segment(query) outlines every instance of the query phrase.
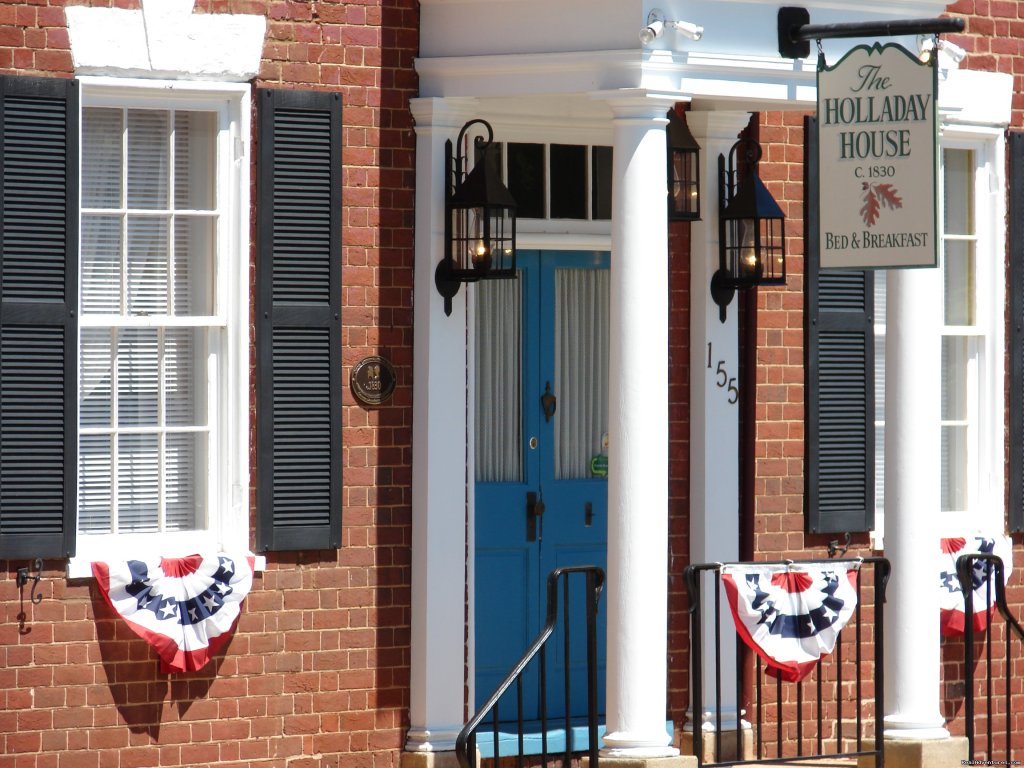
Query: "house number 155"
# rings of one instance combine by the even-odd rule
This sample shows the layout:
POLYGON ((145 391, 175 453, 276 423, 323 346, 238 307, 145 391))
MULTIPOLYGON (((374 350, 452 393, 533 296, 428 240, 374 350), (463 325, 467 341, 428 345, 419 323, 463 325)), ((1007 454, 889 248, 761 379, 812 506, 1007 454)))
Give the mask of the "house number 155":
POLYGON ((713 368, 712 359, 713 356, 712 343, 708 341, 707 348, 707 369, 715 371, 715 382, 718 388, 722 388, 727 390, 728 396, 727 403, 732 404, 737 403, 739 394, 735 376, 730 376, 725 364, 725 360, 717 360, 717 367, 713 368))

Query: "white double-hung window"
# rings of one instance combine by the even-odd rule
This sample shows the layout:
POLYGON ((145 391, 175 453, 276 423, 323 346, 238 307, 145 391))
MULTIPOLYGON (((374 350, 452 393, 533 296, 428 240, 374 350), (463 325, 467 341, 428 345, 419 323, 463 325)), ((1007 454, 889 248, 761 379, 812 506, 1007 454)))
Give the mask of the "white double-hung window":
MULTIPOLYGON (((1005 284, 1003 233, 1003 145, 1001 135, 988 129, 945 128, 941 150, 940 224, 942 228, 941 269, 943 307, 941 381, 919 383, 923 386, 941 387, 941 445, 940 534, 948 536, 975 532, 1002 533, 1004 508, 1004 426, 1004 334, 1005 284)), ((875 274, 876 468, 876 525, 880 535, 883 507, 885 288, 885 272, 875 274)))
POLYGON ((248 547, 248 266, 248 87, 206 85, 85 83, 82 92, 80 171, 80 301, 78 484, 78 554, 81 559, 97 559, 115 543, 141 546, 167 556, 205 550, 248 547))

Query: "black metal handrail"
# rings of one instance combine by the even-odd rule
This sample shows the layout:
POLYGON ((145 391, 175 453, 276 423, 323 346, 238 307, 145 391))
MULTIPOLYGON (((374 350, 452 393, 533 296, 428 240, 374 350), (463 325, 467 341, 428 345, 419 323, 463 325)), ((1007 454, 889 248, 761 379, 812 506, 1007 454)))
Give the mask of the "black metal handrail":
POLYGON ((588 749, 591 765, 596 768, 598 761, 597 668, 597 610, 605 578, 604 570, 596 566, 568 566, 553 570, 547 577, 547 609, 545 626, 521 658, 480 709, 463 728, 456 739, 456 756, 461 768, 477 768, 477 732, 489 715, 493 733, 493 745, 495 761, 501 756, 499 740, 499 700, 515 684, 518 734, 517 766, 523 766, 524 729, 523 706, 523 675, 532 661, 537 658, 539 666, 541 736, 542 740, 541 765, 547 764, 546 646, 554 633, 558 616, 558 581, 562 579, 564 640, 565 748, 562 766, 570 768, 573 745, 570 700, 569 580, 572 574, 584 574, 586 583, 587 681, 587 709, 588 749))
POLYGON ((813 752, 805 752, 804 715, 804 682, 786 683, 776 676, 774 702, 775 755, 770 756, 765 741, 767 707, 762 686, 762 660, 754 653, 754 723, 744 728, 740 708, 747 685, 744 660, 749 653, 745 645, 736 638, 736 712, 733 757, 724 755, 723 746, 721 600, 721 573, 724 563, 689 565, 684 572, 690 603, 690 683, 694 753, 703 767, 762 763, 785 763, 826 758, 874 756, 877 768, 884 768, 883 736, 884 724, 882 715, 884 711, 883 604, 891 568, 888 559, 879 557, 820 561, 791 561, 732 563, 727 565, 789 565, 859 563, 856 582, 858 601, 853 621, 855 657, 852 662, 844 660, 841 638, 830 658, 821 660, 815 672, 816 724, 813 752), (715 695, 713 760, 705 762, 703 739, 704 698, 703 665, 703 634, 701 630, 701 573, 714 573, 714 677, 715 695), (844 749, 843 712, 844 668, 851 663, 856 677, 852 682, 857 733, 846 741, 856 747, 852 750, 844 749), (867 679, 873 680, 874 713, 873 744, 868 745, 863 738, 865 660, 873 660, 873 668, 867 679), (867 632, 862 614, 862 566, 870 566, 873 571, 873 626, 867 632), (827 751, 823 730, 826 702, 835 705, 835 751, 827 751), (784 693, 796 700, 795 738, 783 739, 783 730, 788 723, 784 717, 784 693), (751 731, 756 752, 751 759, 744 758, 744 731, 751 731), (826 684, 822 667, 827 662, 833 672, 826 684), (795 748, 795 754, 783 754, 786 747, 795 748), (831 691, 822 690, 827 684, 831 691), (869 646, 864 635, 869 635, 869 646))
MULTIPOLYGON (((1005 708, 1002 715, 1005 720, 1005 763, 1012 761, 1012 689, 1013 667, 1012 642, 1015 637, 1024 643, 1024 629, 1010 612, 1006 601, 1004 564, 1000 557, 992 554, 971 553, 959 556, 956 565, 957 575, 964 597, 965 606, 964 633, 965 732, 968 742, 968 761, 974 761, 976 757, 976 717, 974 691, 977 673, 974 656, 974 571, 979 564, 984 563, 983 571, 986 587, 986 612, 990 615, 994 606, 1006 622, 1004 654, 1001 667, 1005 669, 1006 679, 1004 686, 1005 708), (993 607, 993 585, 995 602, 993 607)), ((994 758, 993 735, 993 647, 996 641, 990 626, 985 638, 986 720, 986 758, 994 758)))

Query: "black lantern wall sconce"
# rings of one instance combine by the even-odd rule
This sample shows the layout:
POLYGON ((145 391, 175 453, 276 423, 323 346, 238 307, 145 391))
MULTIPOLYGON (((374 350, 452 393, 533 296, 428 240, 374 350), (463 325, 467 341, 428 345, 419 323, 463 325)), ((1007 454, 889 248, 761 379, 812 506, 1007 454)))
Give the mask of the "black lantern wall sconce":
POLYGON ((721 321, 725 323, 726 309, 736 291, 760 285, 781 285, 785 283, 785 249, 784 214, 757 174, 757 165, 762 153, 760 145, 752 139, 740 139, 729 151, 727 166, 725 156, 719 155, 719 178, 720 190, 719 213, 719 268, 713 276, 710 287, 712 298, 719 307, 721 321), (738 151, 743 151, 746 175, 739 181, 736 160, 738 151))
POLYGON ((669 190, 668 189, 669 220, 682 221, 693 221, 700 220, 700 186, 699 157, 700 147, 692 135, 684 118, 671 109, 668 113, 668 124, 666 128, 669 190))
POLYGON ((454 155, 452 141, 446 141, 445 176, 445 256, 435 269, 435 284, 444 301, 444 314, 451 315, 453 297, 458 293, 461 284, 487 279, 507 279, 516 277, 516 202, 501 180, 497 168, 488 152, 493 142, 493 129, 485 120, 475 119, 466 123, 459 132, 454 155), (472 171, 466 172, 467 159, 463 153, 463 141, 469 128, 477 123, 486 129, 486 138, 479 136, 474 137, 475 156, 472 171))

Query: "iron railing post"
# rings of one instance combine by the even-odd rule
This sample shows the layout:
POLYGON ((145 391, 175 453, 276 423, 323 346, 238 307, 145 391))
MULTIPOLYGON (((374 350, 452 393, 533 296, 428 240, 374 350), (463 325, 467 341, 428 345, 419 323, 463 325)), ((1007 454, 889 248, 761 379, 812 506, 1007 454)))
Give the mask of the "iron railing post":
POLYGON ((692 716, 693 748, 699 766, 703 765, 703 696, 701 610, 700 583, 700 571, 694 565, 688 565, 684 571, 684 578, 687 588, 689 601, 690 629, 689 635, 691 648, 690 659, 691 672, 690 677, 690 704, 692 716))
POLYGON ((973 614, 973 590, 972 575, 974 559, 969 554, 958 558, 956 566, 958 578, 964 598, 965 610, 964 642, 965 718, 965 733, 968 743, 968 761, 973 762, 975 758, 974 689, 974 633, 973 622, 970 618, 973 614))
POLYGON ((586 575, 587 593, 587 658, 588 712, 588 748, 590 764, 593 768, 597 768, 599 756, 597 714, 598 705, 597 676, 597 612, 601 589, 596 583, 596 578, 593 572, 588 571, 586 575))

